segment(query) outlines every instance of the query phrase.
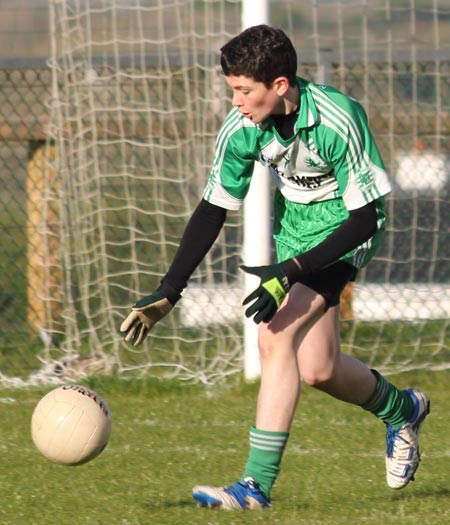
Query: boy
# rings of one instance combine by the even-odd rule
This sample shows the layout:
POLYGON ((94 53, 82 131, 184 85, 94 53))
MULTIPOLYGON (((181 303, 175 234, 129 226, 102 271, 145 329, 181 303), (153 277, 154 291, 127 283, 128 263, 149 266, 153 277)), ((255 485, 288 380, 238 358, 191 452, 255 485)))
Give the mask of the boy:
POLYGON ((217 137, 213 167, 201 201, 191 217, 169 270, 154 293, 137 302, 121 327, 127 341, 140 345, 152 326, 170 311, 179 299, 191 275, 213 244, 223 225, 228 210, 238 210, 247 193, 255 160, 268 167, 275 183, 273 234, 279 263, 256 267, 241 266, 243 270, 261 278, 260 286, 244 300, 246 315, 258 323, 261 380, 254 426, 250 430, 250 448, 247 462, 241 480, 227 487, 196 486, 192 495, 199 505, 232 509, 261 508, 271 505, 271 489, 276 479, 301 391, 302 381, 340 400, 360 406, 382 420, 387 426, 386 468, 388 485, 395 489, 403 488, 411 481, 419 465, 419 431, 429 410, 429 402, 425 394, 416 390, 399 390, 382 376, 353 357, 341 354, 339 336, 339 296, 347 283, 354 280, 359 269, 367 264, 379 245, 385 226, 384 197, 390 192, 391 186, 362 108, 357 102, 330 87, 316 85, 296 76, 297 60, 295 49, 283 31, 264 25, 248 28, 221 48, 221 64, 225 78, 233 93, 233 108, 224 121, 217 137))

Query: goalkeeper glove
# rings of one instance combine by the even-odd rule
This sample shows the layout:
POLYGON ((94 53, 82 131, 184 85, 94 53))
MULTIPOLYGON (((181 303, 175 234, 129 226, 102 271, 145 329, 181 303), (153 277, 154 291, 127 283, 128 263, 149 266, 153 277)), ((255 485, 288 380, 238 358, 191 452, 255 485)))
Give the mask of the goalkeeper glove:
POLYGON ((120 329, 121 332, 125 332, 125 341, 132 341, 133 346, 138 346, 143 342, 151 328, 160 320, 172 310, 173 306, 165 296, 164 296, 159 289, 152 294, 140 300, 132 307, 132 311, 122 323, 120 329))
POLYGON ((302 275, 302 271, 292 258, 282 263, 264 266, 250 267, 242 265, 241 269, 248 273, 255 275, 261 278, 260 286, 255 290, 242 302, 244 306, 254 301, 249 308, 245 311, 245 315, 249 318, 254 315, 254 321, 258 324, 262 321, 267 323, 271 320, 282 303, 292 285, 300 279, 302 275))

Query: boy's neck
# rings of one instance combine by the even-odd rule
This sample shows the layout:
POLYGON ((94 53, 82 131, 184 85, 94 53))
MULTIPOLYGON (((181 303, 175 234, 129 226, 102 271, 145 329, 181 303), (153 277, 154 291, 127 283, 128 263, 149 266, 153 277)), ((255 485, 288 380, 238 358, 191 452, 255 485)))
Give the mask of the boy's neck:
POLYGON ((283 97, 283 105, 280 106, 280 114, 284 114, 287 115, 292 113, 297 112, 300 106, 300 93, 298 85, 293 86, 289 88, 283 97))

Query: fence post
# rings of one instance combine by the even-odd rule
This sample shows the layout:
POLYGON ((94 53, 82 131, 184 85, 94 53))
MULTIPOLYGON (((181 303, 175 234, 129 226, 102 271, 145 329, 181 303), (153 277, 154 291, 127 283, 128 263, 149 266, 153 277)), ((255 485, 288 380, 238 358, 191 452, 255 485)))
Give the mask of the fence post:
POLYGON ((27 249, 28 253, 27 264, 27 296, 28 302, 27 317, 30 336, 35 337, 39 334, 45 343, 45 335, 50 323, 54 320, 61 319, 61 304, 62 294, 61 290, 62 276, 59 260, 59 240, 56 234, 58 226, 58 214, 56 201, 51 198, 56 186, 55 170, 51 164, 55 157, 55 146, 48 144, 44 141, 30 141, 26 183, 27 199, 27 249))

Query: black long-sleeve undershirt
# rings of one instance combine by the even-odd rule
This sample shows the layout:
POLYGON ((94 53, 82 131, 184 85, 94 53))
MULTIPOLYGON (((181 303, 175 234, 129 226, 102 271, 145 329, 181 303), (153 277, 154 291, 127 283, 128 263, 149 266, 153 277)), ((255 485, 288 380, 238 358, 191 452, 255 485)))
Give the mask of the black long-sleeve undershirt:
POLYGON ((320 269, 325 267, 334 262, 358 246, 362 244, 376 233, 378 216, 376 202, 374 201, 362 207, 349 212, 349 217, 331 234, 320 244, 308 251, 295 257, 300 264, 304 275, 309 275, 320 269))
POLYGON ((165 277, 162 279, 160 289, 173 305, 180 299, 181 293, 186 286, 189 279, 194 271, 206 255, 216 240, 226 219, 227 210, 221 207, 212 204, 202 199, 193 213, 185 229, 178 249, 165 277))
MULTIPOLYGON (((192 274, 211 248, 220 232, 227 216, 227 210, 202 199, 193 213, 185 229, 178 249, 166 276, 162 279, 160 289, 168 298, 173 305, 178 301, 192 274)), ((299 263, 304 275, 309 275, 334 262, 350 251, 366 241, 377 231, 377 212, 376 203, 372 202, 356 210, 350 211, 348 219, 326 239, 316 247, 295 257, 299 263)))

